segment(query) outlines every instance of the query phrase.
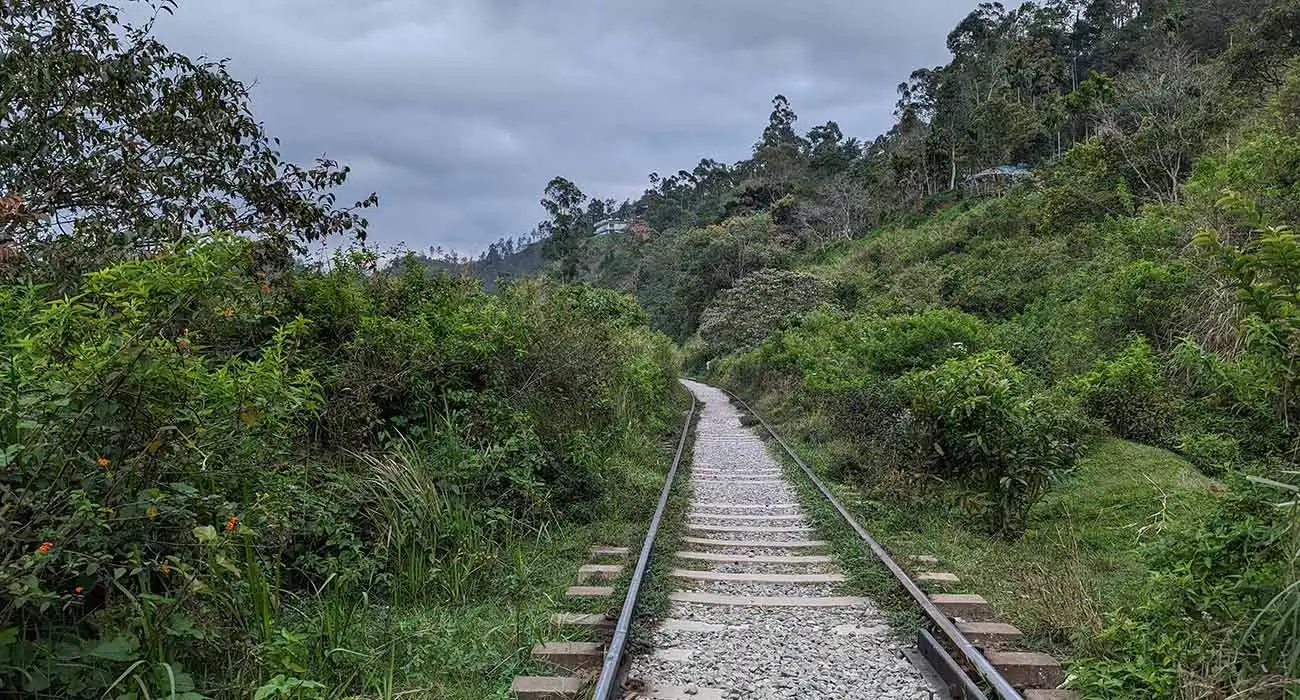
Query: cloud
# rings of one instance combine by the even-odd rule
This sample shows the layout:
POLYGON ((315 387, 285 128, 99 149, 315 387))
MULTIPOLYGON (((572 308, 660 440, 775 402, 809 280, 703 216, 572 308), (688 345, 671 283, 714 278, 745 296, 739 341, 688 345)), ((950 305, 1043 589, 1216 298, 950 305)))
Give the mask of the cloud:
POLYGON ((325 154, 353 165, 348 194, 380 193, 381 205, 371 216, 371 239, 382 245, 441 246, 467 252, 480 250, 497 237, 524 234, 544 215, 537 202, 548 179, 562 173, 593 196, 632 197, 645 187, 648 172, 675 172, 708 157, 729 162, 746 157, 765 123, 773 94, 788 95, 805 129, 833 118, 851 135, 870 139, 890 126, 896 86, 915 68, 945 61, 944 36, 975 0, 799 0, 548 0, 278 0, 189 0, 158 22, 157 32, 171 47, 189 54, 230 58, 233 74, 254 85, 254 111, 282 141, 286 156, 301 162, 325 154))

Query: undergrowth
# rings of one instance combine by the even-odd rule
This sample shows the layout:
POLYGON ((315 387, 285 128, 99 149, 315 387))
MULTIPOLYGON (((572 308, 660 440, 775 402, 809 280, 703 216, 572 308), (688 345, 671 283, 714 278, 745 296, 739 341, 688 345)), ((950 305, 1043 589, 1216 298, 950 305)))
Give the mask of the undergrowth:
POLYGON ((401 263, 376 273, 372 253, 343 250, 326 269, 305 268, 244 237, 216 235, 182 240, 146 258, 131 258, 85 274, 69 296, 49 295, 38 264, 8 270, 10 283, 0 288, 0 473, 0 540, 0 686, 38 697, 134 696, 334 698, 361 693, 386 696, 438 686, 442 693, 516 663, 539 631, 539 597, 556 594, 529 581, 550 581, 544 567, 576 561, 556 540, 602 522, 604 535, 632 540, 627 523, 644 523, 662 472, 658 446, 680 400, 672 344, 646 327, 646 316, 625 296, 583 287, 524 281, 485 295, 474 282, 431 276, 419 265, 401 263), (475 633, 460 648, 436 630, 460 610, 475 633), (470 671, 445 660, 463 651, 470 671), (451 643, 440 656, 422 649, 451 643))

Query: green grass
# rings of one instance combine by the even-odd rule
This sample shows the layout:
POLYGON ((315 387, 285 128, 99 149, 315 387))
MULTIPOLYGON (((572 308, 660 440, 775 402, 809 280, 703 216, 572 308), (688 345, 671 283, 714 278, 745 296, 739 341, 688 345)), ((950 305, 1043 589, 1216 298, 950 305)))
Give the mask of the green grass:
POLYGON ((629 518, 556 528, 542 532, 532 541, 517 543, 474 582, 474 594, 462 603, 432 601, 393 607, 374 602, 350 607, 358 593, 344 593, 304 607, 293 630, 327 642, 324 661, 317 659, 315 666, 329 665, 336 680, 324 695, 329 698, 351 697, 350 692, 359 689, 368 697, 438 698, 442 700, 510 699, 509 685, 516 675, 553 675, 555 670, 530 660, 531 647, 537 642, 588 639, 585 629, 553 626, 549 615, 558 611, 603 612, 609 603, 597 601, 586 607, 564 597, 564 589, 573 584, 579 566, 588 561, 588 548, 596 544, 634 546, 644 534, 644 525, 629 518), (317 636, 327 624, 341 630, 327 637, 317 636))
POLYGON ((690 427, 690 434, 656 538, 647 574, 634 612, 635 618, 629 642, 629 651, 636 652, 649 648, 648 621, 664 617, 669 607, 668 594, 676 589, 677 585, 671 574, 672 569, 679 568, 679 562, 675 562, 675 553, 682 549, 681 539, 691 494, 690 473, 693 451, 695 425, 699 416, 698 409, 690 427))
MULTIPOLYGON (((632 478, 626 490, 607 495, 601 510, 612 515, 601 521, 557 530, 516 552, 499 572, 513 581, 513 593, 487 597, 464 606, 423 611, 404 620, 423 635, 419 647, 407 687, 414 697, 434 697, 446 700, 510 699, 509 685, 516 675, 554 675, 556 670, 530 660, 531 646, 537 642, 592 639, 584 629, 555 627, 548 621, 553 612, 618 613, 669 465, 675 453, 681 424, 676 421, 658 446, 630 457, 635 463, 622 466, 632 478), (578 567, 589 561, 588 550, 594 545, 627 546, 632 552, 621 575, 609 584, 616 590, 609 599, 565 599, 564 590, 574 583, 578 567)), ((656 543, 656 555, 637 609, 638 616, 660 616, 665 605, 672 551, 677 548, 680 525, 689 495, 687 451, 656 543)))
MULTIPOLYGON (((1054 654, 1066 661, 1091 654, 1107 614, 1138 603, 1147 573, 1144 545, 1161 535, 1176 536, 1206 518, 1215 498, 1215 484, 1186 461, 1167 451, 1110 437, 1100 441, 1030 512, 1026 532, 1012 539, 991 535, 981 527, 979 518, 963 510, 959 492, 942 484, 917 490, 913 484, 846 485, 826 477, 829 456, 822 443, 794 442, 790 443, 854 515, 900 564, 913 573, 922 568, 910 564, 909 554, 937 555, 941 564, 924 568, 955 573, 963 582, 951 591, 977 593, 989 600, 1000 620, 1014 624, 1026 633, 1025 647, 1054 654)), ((787 463, 787 472, 800 493, 800 500, 820 533, 826 536, 849 576, 848 590, 875 598, 891 612, 897 630, 908 637, 922 619, 911 600, 811 484, 786 461, 775 442, 771 450, 787 463)), ((776 427, 783 436, 818 433, 816 415, 783 412, 775 400, 758 409, 784 419, 776 427)))
MULTIPOLYGON (((502 700, 513 697, 509 687, 517 675, 554 675, 557 670, 531 660, 531 647, 538 642, 591 639, 589 630, 555 626, 549 619, 554 612, 618 612, 635 560, 629 560, 621 577, 609 584, 593 580, 590 585, 613 585, 616 593, 609 599, 567 599, 563 591, 575 583, 578 567, 590 561, 589 549, 595 545, 625 546, 638 551, 676 447, 680 422, 656 440, 636 440, 607 467, 622 475, 621 487, 603 495, 592 511, 603 515, 592 522, 552 526, 466 555, 479 566, 455 598, 435 591, 400 605, 369 599, 365 591, 324 590, 314 599, 294 601, 290 633, 304 636, 315 649, 305 664, 303 677, 329 679, 328 686, 310 697, 339 698, 362 696, 386 698, 437 698, 441 700, 502 700)), ((659 546, 676 548, 675 526, 686 503, 687 489, 676 488, 659 546)), ((662 601, 652 595, 643 601, 642 609, 653 615, 662 601)), ((454 556, 444 565, 456 565, 454 556)), ((670 554, 660 558, 671 563, 670 554)))
POLYGON ((599 544, 632 546, 643 535, 631 521, 609 521, 580 527, 559 530, 538 545, 520 549, 509 573, 520 583, 515 594, 491 596, 466 605, 417 611, 402 621, 403 626, 415 630, 420 637, 407 645, 413 653, 409 660, 409 689, 416 689, 427 683, 433 689, 427 697, 463 700, 510 698, 509 685, 516 675, 553 675, 555 670, 530 660, 531 646, 537 642, 587 639, 585 630, 553 626, 548 619, 553 611, 603 612, 610 603, 596 600, 583 606, 565 598, 563 590, 574 583, 577 568, 588 560, 587 548, 599 544))
POLYGON ((1142 545, 1162 533, 1176 533, 1195 524, 1203 515, 1212 499, 1211 481, 1183 460, 1166 451, 1116 439, 1106 439, 1030 511, 1027 530, 1021 536, 1009 539, 989 536, 954 503, 953 494, 938 490, 929 494, 930 508, 914 504, 857 503, 865 524, 894 555, 931 554, 940 558, 937 568, 960 576, 964 591, 979 593, 992 603, 1000 618, 1021 628, 1027 634, 1027 646, 1069 657, 1088 652, 1108 613, 1136 602, 1147 574, 1142 545))

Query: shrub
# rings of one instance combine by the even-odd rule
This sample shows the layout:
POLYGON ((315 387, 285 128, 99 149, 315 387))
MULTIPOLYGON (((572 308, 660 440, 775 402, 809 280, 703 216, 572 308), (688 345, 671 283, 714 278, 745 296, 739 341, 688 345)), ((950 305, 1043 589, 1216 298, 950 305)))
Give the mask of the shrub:
POLYGON ((1254 223, 1256 228, 1272 225, 1293 223, 1300 219, 1300 183, 1294 175, 1300 167, 1300 138, 1293 133, 1266 131, 1252 136, 1238 147, 1222 155, 1203 158, 1198 161, 1194 175, 1185 186, 1190 205, 1210 218, 1218 219, 1222 213, 1219 201, 1226 190, 1234 191, 1257 205, 1261 220, 1254 223))
POLYGON ((801 325, 769 340, 747 358, 747 362, 797 374, 808 388, 838 391, 861 387, 878 377, 896 376, 912 369, 930 367, 949 358, 960 357, 983 348, 987 342, 987 331, 979 319, 956 310, 940 309, 917 314, 892 316, 850 315, 823 310, 809 314, 801 325))
POLYGON ((1236 438, 1226 435, 1211 433, 1182 434, 1178 439, 1177 450, 1206 474, 1219 475, 1226 473, 1241 461, 1240 443, 1236 438))
POLYGON ((1105 423, 1114 433, 1122 437, 1157 445, 1168 431, 1172 410, 1158 360, 1145 338, 1137 336, 1131 339, 1129 345, 1110 361, 1098 361, 1092 371, 1078 378, 1073 384, 1089 414, 1105 423))
POLYGON ((1052 235, 1068 232, 1080 225, 1111 217, 1130 216, 1133 212, 1133 201, 1125 186, 1122 175, 1109 164, 1101 141, 1093 138, 1075 144, 1043 172, 1043 194, 1040 212, 1039 231, 1052 235))
POLYGON ((290 266, 244 238, 221 235, 181 241, 147 259, 121 262, 83 276, 71 296, 46 298, 43 286, 0 285, 0 497, 0 537, 11 554, 0 567, 0 687, 53 696, 98 696, 111 687, 194 700, 202 694, 247 698, 263 683, 315 689, 303 659, 315 653, 312 672, 344 689, 357 678, 334 667, 351 666, 288 629, 297 615, 281 599, 315 594, 327 581, 340 600, 409 603, 471 596, 485 566, 512 537, 560 518, 594 518, 610 493, 625 492, 632 477, 611 463, 671 417, 677 359, 667 338, 646 328, 646 315, 626 296, 603 290, 537 282, 513 284, 491 297, 471 282, 432 277, 412 265, 371 273, 372 255, 341 252, 328 272, 290 266), (232 648, 243 660, 231 669, 232 648))
POLYGON ((1140 606, 1111 614, 1101 635, 1106 654, 1074 664, 1070 684, 1088 700, 1178 697, 1289 697, 1280 689, 1259 685, 1271 674, 1279 678, 1296 677, 1297 665, 1294 609, 1288 619, 1284 610, 1269 603, 1284 601, 1288 582, 1295 587, 1294 568, 1295 539, 1287 511, 1273 506, 1279 492, 1268 493, 1237 479, 1212 516, 1191 532, 1171 533, 1146 548, 1151 570, 1140 606), (1280 624, 1285 631, 1280 638, 1274 633, 1280 624))
POLYGON ((832 287, 828 282, 812 274, 779 270, 761 270, 745 276, 732 288, 721 292, 701 316, 699 335, 710 351, 717 355, 727 354, 755 346, 768 336, 795 324, 805 314, 832 299, 832 287))
POLYGON ((833 460, 839 478, 849 481, 877 483, 885 474, 896 473, 914 475, 922 471, 924 465, 915 418, 909 410, 908 399, 894 379, 878 378, 860 387, 834 392, 820 392, 819 398, 834 422, 834 434, 848 437, 854 453, 850 456, 846 453, 833 460))
POLYGON ((990 351, 969 357, 949 360, 933 369, 911 373, 902 379, 926 447, 942 472, 978 487, 990 503, 988 514, 990 524, 1000 532, 1018 531, 1030 506, 1044 493, 1053 475, 1070 466, 1081 453, 1085 424, 1076 406, 1059 394, 1032 392, 1029 380, 1004 352, 990 351))

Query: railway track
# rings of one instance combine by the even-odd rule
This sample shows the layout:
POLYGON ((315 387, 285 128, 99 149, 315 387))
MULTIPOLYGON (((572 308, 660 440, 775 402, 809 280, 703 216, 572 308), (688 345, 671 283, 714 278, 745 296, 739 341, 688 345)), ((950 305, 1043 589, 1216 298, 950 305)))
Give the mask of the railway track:
MULTIPOLYGON (((938 560, 921 554, 900 565, 880 546, 766 422, 735 397, 705 384, 685 382, 695 398, 645 542, 638 552, 619 615, 556 613, 557 624, 589 628, 593 641, 542 643, 533 648, 534 656, 570 673, 566 675, 516 678, 514 690, 521 700, 595 699, 718 700, 735 698, 828 700, 942 698, 1021 700, 1063 700, 1073 695, 1053 688, 1062 681, 1060 665, 1048 655, 1010 650, 1022 635, 1012 626, 994 621, 988 603, 979 595, 960 592, 960 579, 937 569, 938 560), (747 410, 905 589, 928 620, 914 646, 902 644, 874 601, 841 591, 846 577, 805 516, 796 491, 756 430, 746 426, 733 401, 747 410), (691 495, 679 551, 674 553, 668 617, 650 624, 651 651, 625 655, 634 612, 697 406, 699 411, 690 476, 691 495)), ((633 553, 621 548, 596 548, 569 596, 613 598, 613 587, 587 585, 593 578, 621 576, 633 553)))

